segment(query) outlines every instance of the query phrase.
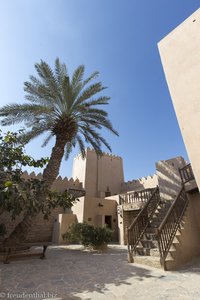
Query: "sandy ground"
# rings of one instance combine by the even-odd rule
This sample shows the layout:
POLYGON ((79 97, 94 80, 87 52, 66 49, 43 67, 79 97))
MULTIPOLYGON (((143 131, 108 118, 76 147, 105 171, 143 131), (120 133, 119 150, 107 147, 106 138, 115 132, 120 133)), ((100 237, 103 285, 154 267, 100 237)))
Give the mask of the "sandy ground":
POLYGON ((89 252, 85 251, 79 246, 68 246, 52 247, 47 250, 47 260, 41 260, 37 258, 29 258, 13 261, 9 265, 5 265, 0 261, 0 299, 48 299, 59 300, 70 299, 78 300, 82 299, 89 300, 133 300, 138 299, 153 300, 185 300, 200 299, 200 258, 185 266, 176 271, 169 271, 165 272, 161 270, 137 264, 128 264, 126 259, 127 255, 126 247, 121 246, 111 245, 106 253, 89 252))

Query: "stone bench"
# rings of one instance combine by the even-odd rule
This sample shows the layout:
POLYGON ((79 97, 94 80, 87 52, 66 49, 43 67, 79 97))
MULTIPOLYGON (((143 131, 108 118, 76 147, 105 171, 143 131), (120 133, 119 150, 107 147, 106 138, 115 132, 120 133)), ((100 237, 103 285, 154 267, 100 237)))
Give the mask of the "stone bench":
POLYGON ((9 264, 10 262, 10 258, 16 257, 31 256, 39 255, 41 260, 46 258, 45 254, 46 254, 47 247, 52 245, 55 243, 51 242, 30 242, 27 243, 21 243, 17 245, 6 245, 2 247, 5 249, 5 256, 3 260, 4 265, 5 264, 9 264), (38 246, 42 246, 43 247, 43 251, 39 253, 34 253, 28 254, 24 252, 22 253, 11 253, 15 250, 18 250, 23 247, 29 247, 27 248, 36 247, 38 246))

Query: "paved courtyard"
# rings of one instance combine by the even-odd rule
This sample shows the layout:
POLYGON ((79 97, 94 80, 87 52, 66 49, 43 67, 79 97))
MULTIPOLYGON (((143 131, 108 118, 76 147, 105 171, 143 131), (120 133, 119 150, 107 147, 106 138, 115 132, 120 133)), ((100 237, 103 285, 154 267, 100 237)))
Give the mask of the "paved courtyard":
POLYGON ((47 260, 41 260, 37 258, 28 258, 21 260, 12 261, 9 265, 5 265, 0 262, 0 278, 1 282, 0 291, 0 299, 45 299, 62 300, 67 299, 82 300, 138 300, 136 299, 173 300, 178 299, 185 300, 200 299, 200 259, 199 259, 177 271, 171 272, 165 272, 161 270, 136 264, 128 264, 126 260, 127 252, 124 246, 111 245, 106 253, 92 253, 85 251, 79 246, 68 246, 52 247, 47 250, 47 260))

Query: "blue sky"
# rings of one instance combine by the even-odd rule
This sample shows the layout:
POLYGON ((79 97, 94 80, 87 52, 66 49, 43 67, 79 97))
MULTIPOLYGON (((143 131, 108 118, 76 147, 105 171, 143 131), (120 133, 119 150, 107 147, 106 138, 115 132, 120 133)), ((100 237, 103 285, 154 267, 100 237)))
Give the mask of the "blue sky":
MULTIPOLYGON (((186 153, 166 83, 157 47, 158 42, 199 7, 199 0, 125 0, 92 0, 0 0, 0 47, 1 51, 0 60, 0 105, 16 102, 20 103, 24 101, 23 83, 28 80, 29 75, 35 74, 34 64, 41 59, 46 60, 52 67, 57 56, 68 66, 70 74, 79 64, 84 64, 86 68, 86 75, 96 70, 100 71, 100 79, 108 88, 104 93, 111 97, 110 105, 106 107, 113 125, 120 133, 119 139, 104 131, 104 135, 110 143, 114 154, 123 156, 125 179, 129 180, 155 173, 155 161, 162 160, 181 155, 187 159, 186 153)), ((45 148, 40 148, 43 138, 39 138, 27 145, 27 153, 37 158, 44 156, 49 156, 53 142, 45 148)), ((77 151, 75 150, 68 161, 63 161, 60 171, 60 175, 71 177, 72 160, 77 151)), ((9 128, 3 128, 4 132, 9 128)))

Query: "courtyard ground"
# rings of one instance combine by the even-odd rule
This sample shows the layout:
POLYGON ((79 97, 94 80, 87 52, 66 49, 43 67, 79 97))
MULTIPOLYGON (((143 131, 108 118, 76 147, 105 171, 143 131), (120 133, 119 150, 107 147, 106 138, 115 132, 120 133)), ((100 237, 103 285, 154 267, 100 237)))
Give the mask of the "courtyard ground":
POLYGON ((48 260, 41 260, 37 258, 29 258, 12 261, 9 265, 5 265, 0 261, 0 299, 26 299, 81 300, 138 300, 136 299, 144 300, 173 300, 178 299, 185 300, 200 299, 200 258, 185 266, 177 271, 169 271, 165 272, 161 269, 157 269, 136 264, 128 264, 126 258, 128 253, 125 246, 110 245, 108 251, 104 253, 91 252, 83 251, 82 246, 68 246, 50 247, 47 251, 48 260))

